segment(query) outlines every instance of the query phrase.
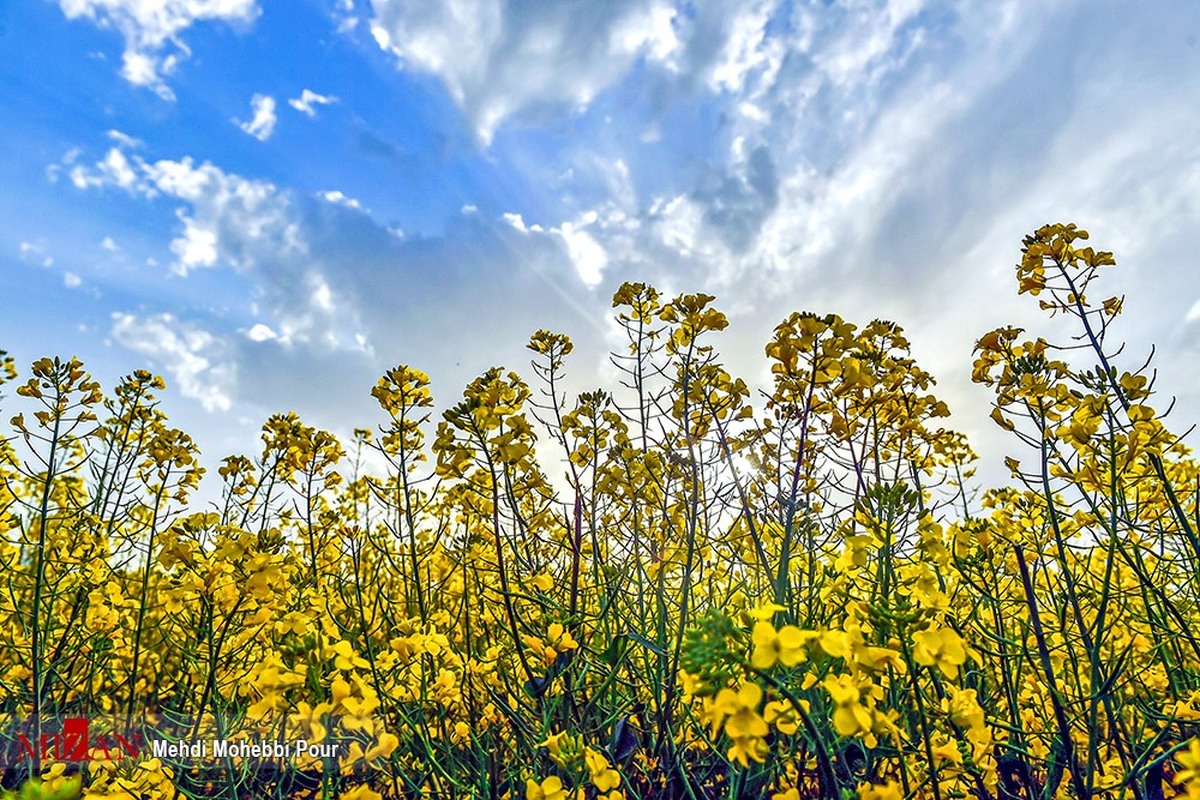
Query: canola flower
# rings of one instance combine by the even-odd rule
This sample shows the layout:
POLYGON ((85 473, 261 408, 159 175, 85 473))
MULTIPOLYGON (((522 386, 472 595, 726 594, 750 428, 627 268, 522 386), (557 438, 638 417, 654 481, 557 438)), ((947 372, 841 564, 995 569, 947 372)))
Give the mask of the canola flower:
POLYGON ((1055 343, 1011 326, 979 333, 970 374, 994 395, 992 420, 1010 436, 1008 485, 981 488, 972 477, 974 455, 896 323, 798 312, 781 321, 765 348, 772 382, 761 403, 718 351, 728 320, 707 293, 665 297, 648 284, 624 283, 612 299, 624 346, 613 356, 623 387, 565 396, 572 344, 564 334, 540 330, 530 339, 531 373, 490 368, 449 405, 436 405, 425 372, 403 364, 387 371, 372 389, 380 420, 345 443, 289 413, 270 416, 254 449, 221 460, 219 503, 208 509, 192 505, 204 473, 195 441, 170 425, 158 402, 162 379, 138 370, 106 394, 77 359, 38 359, 25 376, 0 353, 0 399, 10 430, 0 441, 0 697, 12 723, 0 730, 7 746, 43 720, 75 716, 237 742, 306 740, 335 752, 266 765, 247 759, 129 758, 96 746, 82 765, 29 751, 5 778, 28 796, 138 798, 214 797, 461 798, 742 798, 867 800, 1200 798, 1200 466, 1164 420, 1151 369, 1117 347, 1123 297, 1097 299, 1114 260, 1074 225, 1046 225, 1023 240, 1016 289, 1076 325, 1076 339, 1055 343))

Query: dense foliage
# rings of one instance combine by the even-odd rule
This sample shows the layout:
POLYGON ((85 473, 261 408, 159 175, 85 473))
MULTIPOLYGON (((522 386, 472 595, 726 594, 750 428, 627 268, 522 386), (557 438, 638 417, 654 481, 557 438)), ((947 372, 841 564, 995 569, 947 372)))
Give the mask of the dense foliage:
POLYGON ((373 389, 384 423, 345 443, 287 413, 268 419, 258 452, 223 459, 221 502, 204 510, 188 506, 202 475, 195 443, 156 407, 162 380, 139 370, 106 396, 76 360, 40 359, 21 383, 10 358, 2 366, 20 410, 0 448, 0 703, 14 724, 74 715, 193 738, 338 742, 338 755, 289 759, 126 758, 100 751, 81 767, 34 757, 8 769, 10 787, 33 775, 27 793, 131 798, 213 797, 668 798, 1200 798, 1200 471, 1152 405, 1149 365, 1126 365, 1106 336, 1122 302, 1088 297, 1112 255, 1080 246, 1084 231, 1055 224, 1026 237, 1016 278, 1051 314, 1072 316, 1079 336, 1057 344, 1002 327, 977 340, 973 380, 995 391, 994 421, 1015 437, 1011 487, 973 491, 966 439, 939 424, 949 415, 896 323, 793 313, 765 347, 775 381, 760 403, 720 359, 715 345, 728 320, 703 293, 667 299, 645 284, 624 284, 612 301, 629 346, 612 357, 624 376, 622 389, 563 397, 571 341, 543 330, 532 336, 533 383, 500 368, 481 374, 436 424, 427 375, 406 365, 388 371, 373 389))

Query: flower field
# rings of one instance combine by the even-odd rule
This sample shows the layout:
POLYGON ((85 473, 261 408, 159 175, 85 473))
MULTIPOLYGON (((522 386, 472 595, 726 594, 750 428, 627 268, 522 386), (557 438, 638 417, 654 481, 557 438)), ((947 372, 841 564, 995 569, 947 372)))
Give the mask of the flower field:
POLYGON ((372 390, 382 422, 344 442, 288 413, 270 417, 252 451, 221 461, 217 504, 191 502, 203 476, 196 443, 156 407, 163 380, 138 370, 106 394, 76 360, 39 359, 25 375, 4 360, 3 412, 12 424, 0 447, 0 700, 6 723, 4 787, 22 797, 197 798, 708 798, 834 799, 1200 798, 1200 470, 1153 398, 1153 369, 1115 341, 1121 298, 1102 299, 1112 254, 1085 246, 1086 232, 1054 224, 1025 237, 1016 272, 1018 291, 1074 325, 1076 337, 1055 343, 1013 327, 978 332, 972 378, 995 393, 992 419, 1010 436, 1009 486, 978 486, 966 438, 945 426, 948 411, 896 323, 797 312, 781 322, 765 347, 774 385, 757 397, 719 353, 726 318, 705 293, 666 298, 646 284, 623 284, 612 304, 629 346, 613 354, 623 385, 566 397, 572 343, 561 333, 534 333, 530 374, 490 369, 439 414, 425 373, 407 365, 388 370, 372 390), (292 756, 130 754, 93 746, 82 761, 30 746, 65 718, 88 718, 94 736, 323 745, 292 756))

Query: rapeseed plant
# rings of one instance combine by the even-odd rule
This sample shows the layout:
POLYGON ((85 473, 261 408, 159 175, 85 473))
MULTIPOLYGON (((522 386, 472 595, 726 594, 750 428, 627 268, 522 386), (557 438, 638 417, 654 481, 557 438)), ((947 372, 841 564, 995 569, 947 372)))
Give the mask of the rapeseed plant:
MULTIPOLYGON (((962 436, 942 425, 949 412, 897 324, 806 313, 788 315, 765 347, 773 382, 760 408, 715 345, 729 322, 706 293, 667 298, 645 283, 623 284, 612 301, 628 346, 612 356, 623 384, 567 398, 562 390, 573 347, 566 335, 539 330, 530 341, 533 383, 502 367, 485 371, 438 420, 427 374, 404 364, 387 371, 372 389, 383 423, 356 430, 350 447, 289 413, 270 416, 256 451, 222 459, 220 502, 205 511, 188 505, 204 474, 195 441, 169 425, 157 402, 161 378, 135 371, 106 396, 77 360, 39 359, 19 386, 10 436, 0 440, 0 700, 9 717, 6 786, 36 797, 525 798, 993 799, 1200 797, 1200 466, 1159 413, 1149 363, 1130 370, 1109 340, 1124 299, 1089 299, 1113 261, 1073 225, 1047 225, 1024 239, 1016 288, 1077 325, 1077 338, 1060 344, 1005 326, 979 336, 971 377, 994 393, 993 419, 1021 449, 1006 457, 1012 485, 973 490, 973 453, 962 436), (243 743, 306 741, 310 749, 291 758, 153 755, 94 745, 83 763, 17 744, 65 717, 92 718, 97 731, 243 743), (387 466, 380 475, 363 468, 369 450, 387 466), (556 457, 564 475, 556 483, 545 470, 556 457)), ((18 381, 16 365, 0 352, 0 387, 18 381)))

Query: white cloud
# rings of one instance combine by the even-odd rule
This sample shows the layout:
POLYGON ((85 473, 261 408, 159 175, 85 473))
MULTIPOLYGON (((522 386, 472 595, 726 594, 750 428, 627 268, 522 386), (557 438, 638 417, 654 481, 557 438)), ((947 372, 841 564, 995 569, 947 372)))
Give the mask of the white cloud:
POLYGON ((106 132, 107 137, 119 145, 128 149, 135 149, 144 146, 144 142, 121 131, 115 129, 111 129, 106 132))
POLYGON ((689 70, 704 82, 680 87, 691 100, 706 93, 709 112, 723 121, 716 133, 704 132, 714 146, 698 175, 694 164, 670 160, 671 147, 689 148, 696 135, 693 122, 686 130, 666 128, 655 120, 648 145, 668 159, 661 166, 624 147, 606 151, 618 169, 600 169, 595 150, 581 146, 568 172, 591 176, 590 191, 606 184, 603 199, 589 207, 599 215, 586 233, 606 257, 604 269, 615 277, 630 268, 671 275, 687 269, 693 280, 720 294, 735 288, 740 297, 778 297, 780 283, 792 287, 799 275, 844 264, 873 246, 906 193, 945 158, 938 150, 952 140, 974 102, 1010 78, 1036 39, 1009 40, 1032 10, 1014 15, 1005 10, 956 20, 941 36, 962 43, 960 52, 933 67, 912 62, 943 55, 930 45, 920 13, 938 0, 840 4, 830 8, 793 7, 770 0, 739 5, 702 7, 679 32, 689 70), (639 205, 638 195, 658 182, 669 188, 639 205))
POLYGON ((506 212, 502 214, 501 219, 511 227, 523 233, 540 233, 545 230, 540 224, 535 224, 527 226, 521 214, 517 213, 506 212))
POLYGON ((305 249, 298 224, 292 215, 289 197, 269 182, 250 180, 228 173, 207 162, 198 166, 188 157, 178 161, 163 160, 142 166, 144 180, 152 190, 187 203, 178 213, 184 227, 183 233, 170 244, 177 257, 171 268, 182 276, 196 267, 211 267, 222 261, 241 271, 253 269, 264 255, 268 258, 302 256, 305 249))
MULTIPOLYGON (((319 422, 371 419, 369 388, 383 367, 409 362, 430 371, 441 396, 452 397, 469 380, 494 363, 523 364, 530 320, 512 309, 538 308, 537 325, 571 332, 580 348, 604 313, 586 305, 587 246, 574 248, 582 267, 576 271, 567 238, 590 235, 600 219, 581 214, 560 230, 522 224, 484 213, 452 214, 443 235, 401 237, 345 196, 289 190, 186 158, 151 161, 126 151, 124 163, 134 176, 118 178, 106 153, 98 162, 79 159, 83 188, 92 192, 120 190, 149 204, 175 206, 179 221, 169 235, 174 272, 185 275, 201 267, 213 271, 197 287, 227 286, 245 305, 217 303, 213 318, 201 327, 147 301, 138 312, 122 308, 113 322, 114 340, 163 364, 176 385, 212 409, 278 408, 283 402, 319 422)), ((601 265, 591 274, 609 277, 601 265)))
POLYGON ((101 247, 108 252, 113 253, 117 252, 120 248, 111 236, 105 236, 101 242, 101 247))
POLYGON ((739 93, 743 91, 752 73, 764 69, 776 72, 787 47, 786 42, 776 37, 768 38, 766 28, 779 5, 773 1, 748 3, 741 7, 737 13, 723 24, 727 34, 719 57, 711 67, 708 77, 709 87, 715 90, 739 93))
POLYGON ((306 88, 302 92, 300 97, 288 99, 288 104, 294 109, 310 117, 315 117, 316 113, 315 105, 327 105, 337 102, 337 97, 322 95, 306 88))
POLYGON ((238 26, 251 24, 260 13, 256 0, 59 0, 59 6, 68 19, 88 19, 101 28, 114 28, 123 36, 124 44, 121 75, 130 83, 151 89, 164 99, 172 100, 175 96, 164 80, 190 52, 181 35, 196 22, 221 21, 238 26))
POLYGON ((329 190, 320 192, 316 195, 327 202, 342 205, 350 208, 361 209, 362 207, 361 203, 356 199, 348 196, 339 190, 329 190))
POLYGON ((45 268, 51 267, 54 263, 54 259, 48 254, 44 243, 40 242, 34 243, 23 241, 19 245, 18 250, 21 260, 30 263, 35 263, 45 268))
POLYGON ((252 119, 245 122, 235 119, 234 120, 241 130, 260 141, 266 141, 273 133, 277 120, 275 99, 268 95, 255 93, 251 100, 251 106, 253 113, 252 119))
POLYGON ((327 312, 332 311, 334 307, 332 296, 332 292, 328 284, 323 280, 318 277, 311 282, 314 284, 310 297, 311 296, 313 306, 327 312))
POLYGON ((467 114, 481 140, 487 144, 502 121, 513 114, 544 103, 563 103, 581 108, 588 105, 598 93, 623 77, 640 57, 670 68, 681 46, 675 30, 676 11, 663 0, 627 0, 579 5, 570 3, 529 5, 515 0, 449 0, 439 3, 413 4, 396 0, 375 0, 371 31, 380 47, 397 55, 403 65, 437 75, 467 114))
POLYGON ((250 328, 246 333, 246 337, 252 341, 257 342, 263 342, 277 339, 278 336, 273 329, 262 323, 257 323, 250 328))
POLYGON ((152 360, 169 374, 183 396, 197 400, 206 411, 227 411, 233 406, 233 394, 236 387, 236 363, 229 359, 230 349, 227 342, 194 324, 184 322, 168 312, 139 317, 133 314, 117 312, 112 315, 111 334, 121 345, 152 360))
POLYGON ((604 249, 586 230, 588 226, 596 222, 597 216, 594 212, 590 212, 576 222, 563 222, 558 231, 566 245, 569 256, 580 278, 586 286, 594 288, 600 284, 605 269, 608 265, 608 256, 604 249))
POLYGON ((171 241, 170 250, 178 257, 172 268, 177 274, 186 275, 189 270, 196 268, 213 267, 218 261, 217 234, 215 230, 198 225, 194 219, 181 214, 181 218, 185 225, 183 235, 171 241))
MULTIPOLYGON (((356 325, 353 311, 341 304, 339 294, 322 275, 326 267, 311 255, 304 233, 304 212, 297 198, 269 182, 252 180, 224 171, 207 161, 198 165, 190 158, 149 162, 136 155, 127 157, 115 147, 95 166, 76 165, 72 178, 84 189, 115 187, 149 199, 164 197, 181 203, 175 211, 182 227, 168 245, 174 257, 169 269, 184 278, 193 270, 226 266, 254 281, 276 319, 277 340, 283 345, 314 345, 334 349, 356 346, 350 329, 356 325)), ((352 199, 332 191, 321 195, 329 204, 359 212, 352 199)))
POLYGON ((355 5, 353 0, 337 0, 335 7, 334 19, 337 24, 336 29, 339 34, 345 34, 355 29, 360 22, 360 18, 354 14, 355 10, 355 5))
POLYGON ((68 271, 63 274, 63 283, 66 288, 78 288, 82 283, 82 279, 78 274, 68 271))
MULTIPOLYGON (((827 78, 837 87, 860 87, 880 77, 877 68, 893 66, 906 55, 906 47, 897 48, 897 39, 901 29, 927 5, 927 0, 889 0, 880 9, 879 4, 849 4, 841 11, 850 17, 849 23, 837 27, 824 41, 822 46, 814 55, 814 61, 827 78)), ((822 13, 823 9, 811 9, 809 13, 814 15, 822 13)))
MULTIPOLYGON (((131 192, 137 188, 138 177, 125 154, 119 148, 110 148, 103 161, 91 169, 77 164, 72 167, 70 174, 71 179, 76 188, 83 189, 108 185, 113 185, 131 192)), ((62 163, 67 164, 74 160, 69 150, 62 163)))
POLYGON ((1185 315, 1184 320, 1185 323, 1191 323, 1200 322, 1200 300, 1197 300, 1189 309, 1185 315))

